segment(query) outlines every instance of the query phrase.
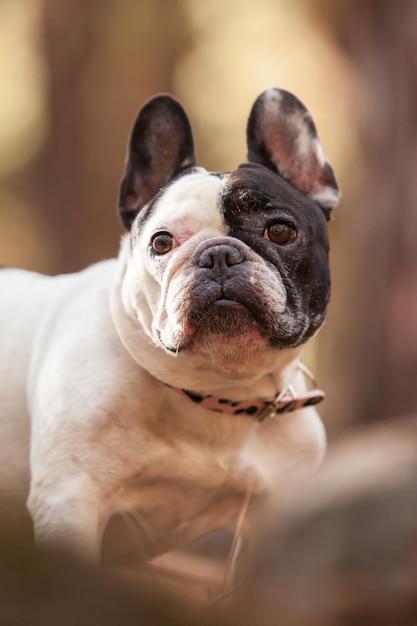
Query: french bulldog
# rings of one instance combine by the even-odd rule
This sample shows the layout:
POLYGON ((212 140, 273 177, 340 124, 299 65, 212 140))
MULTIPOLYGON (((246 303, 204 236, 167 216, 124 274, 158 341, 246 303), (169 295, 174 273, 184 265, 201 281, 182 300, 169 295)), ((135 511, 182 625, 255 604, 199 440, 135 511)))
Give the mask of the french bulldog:
POLYGON ((120 217, 128 232, 123 236, 118 259, 104 260, 78 273, 51 277, 19 269, 1 270, 0 432, 1 448, 0 468, 2 501, 27 503, 38 545, 69 547, 95 562, 100 560, 103 533, 114 514, 134 514, 140 522, 150 556, 184 544, 215 528, 233 528, 250 481, 258 498, 268 498, 293 471, 313 469, 322 458, 326 444, 325 430, 314 406, 324 395, 308 384, 300 360, 303 349, 323 323, 329 296, 328 236, 326 223, 340 196, 332 168, 324 156, 314 123, 305 106, 288 91, 272 88, 262 93, 254 103, 247 125, 248 162, 227 173, 210 172, 195 164, 192 129, 182 106, 170 95, 158 95, 143 105, 133 126, 119 200, 120 217))

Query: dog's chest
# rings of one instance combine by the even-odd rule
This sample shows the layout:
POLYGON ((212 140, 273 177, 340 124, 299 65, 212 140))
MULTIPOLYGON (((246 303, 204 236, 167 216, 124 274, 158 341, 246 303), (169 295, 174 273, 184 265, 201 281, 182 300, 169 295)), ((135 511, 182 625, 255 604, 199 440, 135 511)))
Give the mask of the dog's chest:
MULTIPOLYGON (((144 535, 150 553, 161 552, 186 543, 213 529, 234 527, 249 483, 254 477, 257 482, 258 490, 262 491, 262 478, 248 462, 245 439, 241 436, 230 437, 227 432, 210 441, 197 440, 193 437, 180 436, 173 439, 169 437, 150 438, 147 445, 148 451, 147 458, 142 458, 137 473, 124 480, 114 501, 115 512, 125 511, 141 527, 141 543, 144 535)), ((229 417, 213 415, 222 419, 229 417)))
POLYGON ((223 466, 213 459, 203 468, 196 463, 190 468, 176 455, 172 455, 171 471, 163 474, 151 472, 139 478, 137 484, 133 480, 124 491, 123 498, 125 503, 133 509, 137 506, 151 531, 150 540, 157 545, 159 550, 163 551, 188 542, 210 530, 224 527, 233 528, 247 485, 246 478, 238 463, 223 466))

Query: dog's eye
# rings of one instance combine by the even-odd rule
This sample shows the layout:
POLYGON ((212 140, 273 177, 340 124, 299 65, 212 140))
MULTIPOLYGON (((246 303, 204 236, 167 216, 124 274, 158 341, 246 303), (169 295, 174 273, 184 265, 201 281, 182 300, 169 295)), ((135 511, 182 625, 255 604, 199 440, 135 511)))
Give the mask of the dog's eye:
POLYGON ((174 245, 174 238, 169 232, 164 231, 155 233, 151 239, 151 250, 158 255, 163 255, 169 252, 173 249, 174 245))
POLYGON ((266 228, 264 233, 264 237, 279 245, 287 245, 292 243, 296 240, 297 236, 297 230, 293 227, 286 224, 280 223, 276 223, 270 225, 266 228))

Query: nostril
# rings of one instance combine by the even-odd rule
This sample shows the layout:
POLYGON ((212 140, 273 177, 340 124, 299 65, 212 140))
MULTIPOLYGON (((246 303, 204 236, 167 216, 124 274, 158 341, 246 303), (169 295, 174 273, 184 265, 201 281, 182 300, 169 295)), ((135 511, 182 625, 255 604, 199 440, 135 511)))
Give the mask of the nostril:
POLYGON ((242 262, 244 257, 243 256, 242 252, 236 248, 231 246, 227 246, 227 250, 225 251, 227 264, 230 266, 238 264, 242 262))
POLYGON ((199 263, 200 267, 209 268, 216 268, 218 269, 230 267, 241 263, 244 259, 243 253, 236 247, 224 244, 219 245, 214 245, 204 250, 199 258, 199 263))

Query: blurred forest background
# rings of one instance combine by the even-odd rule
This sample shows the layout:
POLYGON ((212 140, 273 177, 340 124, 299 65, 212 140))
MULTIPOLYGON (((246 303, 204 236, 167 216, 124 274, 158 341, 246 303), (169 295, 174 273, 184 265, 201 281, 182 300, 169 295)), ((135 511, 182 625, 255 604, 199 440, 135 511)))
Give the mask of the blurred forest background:
POLYGON ((270 85, 293 91, 313 113, 327 157, 334 166, 344 197, 330 226, 333 279, 333 295, 327 323, 306 358, 328 395, 321 411, 331 437, 337 437, 353 425, 413 413, 417 407, 417 2, 410 0, 209 0, 0 0, 0 264, 21 266, 49 273, 74 271, 102 258, 116 255, 121 229, 116 212, 116 199, 123 168, 127 138, 137 110, 146 99, 159 92, 170 92, 183 102, 193 126, 199 164, 213 170, 232 169, 245 159, 245 125, 249 110, 258 93, 270 85))

